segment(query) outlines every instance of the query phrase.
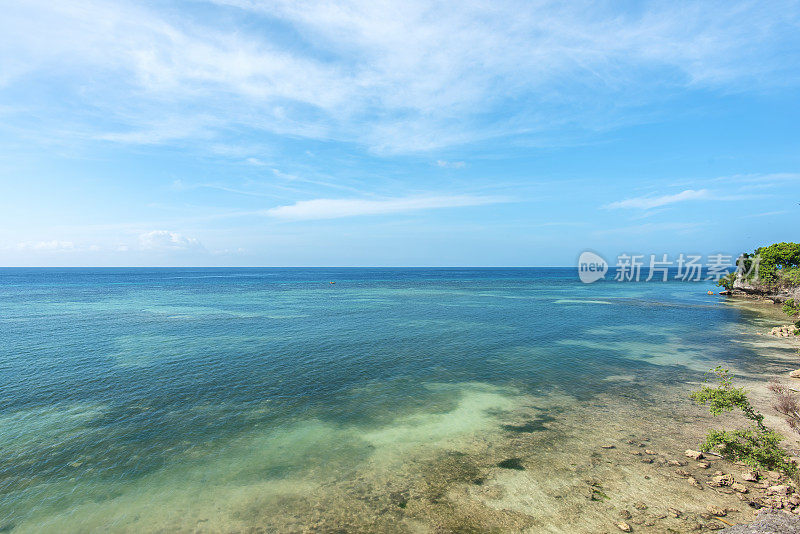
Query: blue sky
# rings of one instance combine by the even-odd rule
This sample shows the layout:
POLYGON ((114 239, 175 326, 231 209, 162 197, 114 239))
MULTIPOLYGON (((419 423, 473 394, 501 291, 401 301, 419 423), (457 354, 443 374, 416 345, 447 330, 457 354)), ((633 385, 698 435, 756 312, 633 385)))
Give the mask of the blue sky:
POLYGON ((230 266, 574 265, 579 252, 590 248, 611 258, 620 253, 737 253, 770 242, 800 239, 800 2, 453 2, 196 0, 183 2, 68 1, 28 0, 5 5, 0 23, 0 265, 189 265, 230 266))

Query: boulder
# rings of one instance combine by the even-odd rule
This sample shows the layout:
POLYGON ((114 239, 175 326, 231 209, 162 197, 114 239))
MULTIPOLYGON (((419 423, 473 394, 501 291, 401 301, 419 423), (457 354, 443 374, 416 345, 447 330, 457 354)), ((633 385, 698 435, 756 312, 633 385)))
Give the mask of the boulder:
POLYGON ((700 460, 704 458, 704 456, 702 452, 688 449, 685 452, 685 456, 696 460, 700 460))
POLYGON ((716 506, 710 505, 707 508, 708 512, 717 517, 723 517, 727 515, 727 513, 725 509, 716 506))
POLYGON ((753 482, 757 482, 759 478, 758 473, 754 471, 749 471, 742 474, 742 479, 746 481, 753 482))
POLYGON ((717 487, 729 486, 733 484, 734 482, 733 476, 729 474, 725 474, 721 475, 717 475, 712 477, 709 485, 717 487))
POLYGON ((740 483, 734 482, 735 483, 731 484, 731 489, 739 493, 747 493, 748 489, 745 485, 740 483))

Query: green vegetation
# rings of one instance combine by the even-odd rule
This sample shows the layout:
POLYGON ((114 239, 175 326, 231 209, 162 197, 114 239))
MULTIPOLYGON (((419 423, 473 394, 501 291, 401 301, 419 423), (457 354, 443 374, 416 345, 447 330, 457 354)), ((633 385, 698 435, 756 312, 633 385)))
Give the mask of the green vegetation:
MULTIPOLYGON (((755 256, 759 256, 758 275, 760 281, 768 285, 779 285, 783 283, 794 285, 800 284, 800 243, 781 242, 764 247, 760 247, 755 250, 755 256)), ((752 261, 750 255, 745 255, 745 268, 748 261, 752 261)))
POLYGON ((800 314, 800 304, 793 299, 789 299, 784 302, 782 309, 787 315, 791 317, 800 314))
POLYGON ((790 459, 786 451, 779 446, 783 438, 779 433, 765 426, 763 422, 764 416, 753 408, 744 389, 733 387, 732 378, 727 369, 719 367, 712 370, 716 377, 717 384, 713 386, 706 385, 689 395, 693 401, 709 408, 710 413, 715 416, 735 410, 740 410, 746 419, 753 423, 748 427, 734 430, 712 430, 708 432, 705 442, 701 445, 701 450, 705 452, 716 451, 729 461, 741 461, 755 468, 780 471, 793 478, 797 473, 797 466, 790 459))
POLYGON ((729 291, 733 289, 733 286, 737 276, 737 272, 729 272, 728 274, 721 278, 717 282, 717 286, 723 287, 724 289, 729 291))

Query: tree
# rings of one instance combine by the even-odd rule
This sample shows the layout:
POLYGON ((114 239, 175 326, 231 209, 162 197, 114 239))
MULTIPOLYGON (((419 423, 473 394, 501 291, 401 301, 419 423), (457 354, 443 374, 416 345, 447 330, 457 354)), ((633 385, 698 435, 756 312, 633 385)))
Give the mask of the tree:
POLYGON ((717 282, 717 286, 723 287, 724 289, 729 291, 732 290, 737 276, 737 272, 729 272, 728 274, 720 278, 717 282))
POLYGON ((795 268, 800 267, 800 243, 782 242, 763 247, 760 247, 755 250, 755 255, 760 257, 758 272, 759 279, 764 283, 769 284, 774 284, 780 281, 781 275, 795 274, 795 268))

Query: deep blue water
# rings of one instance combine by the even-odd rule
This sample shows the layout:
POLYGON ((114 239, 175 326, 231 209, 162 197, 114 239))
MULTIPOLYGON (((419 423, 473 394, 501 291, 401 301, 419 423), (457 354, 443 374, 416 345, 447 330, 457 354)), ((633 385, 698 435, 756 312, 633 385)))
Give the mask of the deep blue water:
MULTIPOLYGON (((431 389, 430 384, 482 383, 541 393, 557 388, 583 398, 619 385, 605 378, 622 374, 659 373, 661 379, 686 380, 721 358, 720 342, 745 319, 743 313, 706 294, 710 283, 579 283, 575 269, 231 269, 187 268, 183 269, 0 269, 0 527, 35 525, 39 518, 66 512, 88 500, 98 503, 124 495, 133 484, 164 471, 191 451, 218 459, 229 441, 255 432, 268 433, 312 420, 350 428, 381 428, 403 414, 447 409, 456 400, 451 390, 431 389)), ((246 477, 281 477, 308 465, 266 461, 246 477)), ((747 358, 746 349, 727 348, 725 359, 747 358)), ((352 454, 354 463, 368 453, 355 446, 335 454, 352 454)))

